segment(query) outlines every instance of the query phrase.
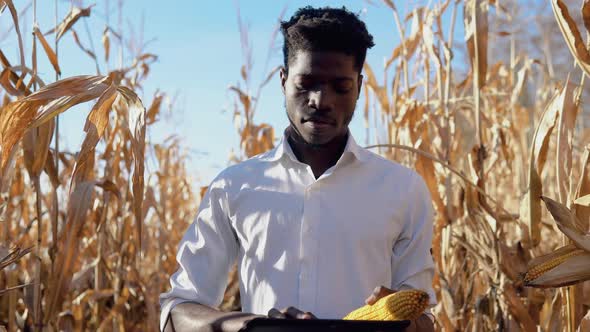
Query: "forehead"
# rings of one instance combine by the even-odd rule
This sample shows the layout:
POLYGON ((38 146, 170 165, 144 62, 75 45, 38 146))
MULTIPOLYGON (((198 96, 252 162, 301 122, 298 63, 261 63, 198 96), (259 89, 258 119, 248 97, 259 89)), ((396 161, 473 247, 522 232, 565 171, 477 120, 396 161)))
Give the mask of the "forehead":
POLYGON ((354 56, 339 52, 323 51, 310 51, 298 50, 294 58, 289 65, 289 74, 294 76, 297 75, 333 75, 353 78, 357 76, 358 72, 355 68, 355 60, 354 56))

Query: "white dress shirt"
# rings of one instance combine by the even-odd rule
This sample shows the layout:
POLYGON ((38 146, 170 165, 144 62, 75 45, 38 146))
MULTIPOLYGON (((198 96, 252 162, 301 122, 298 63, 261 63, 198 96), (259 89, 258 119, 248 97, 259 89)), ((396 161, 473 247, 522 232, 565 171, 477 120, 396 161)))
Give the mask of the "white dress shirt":
POLYGON ((160 297, 162 330, 170 310, 177 304, 191 301, 214 307, 220 306, 227 283, 228 273, 233 263, 238 262, 242 311, 265 315, 273 307, 279 309, 290 306, 315 314, 318 318, 337 319, 362 306, 375 287, 382 285, 397 290, 415 288, 428 291, 433 305, 436 301, 432 286, 434 267, 430 252, 432 237, 433 210, 429 192, 421 176, 412 170, 359 147, 350 133, 345 150, 339 161, 316 180, 311 167, 298 161, 285 137, 274 149, 225 169, 212 182, 200 205, 198 212, 179 245, 177 257, 179 268, 170 278, 171 290, 160 297))

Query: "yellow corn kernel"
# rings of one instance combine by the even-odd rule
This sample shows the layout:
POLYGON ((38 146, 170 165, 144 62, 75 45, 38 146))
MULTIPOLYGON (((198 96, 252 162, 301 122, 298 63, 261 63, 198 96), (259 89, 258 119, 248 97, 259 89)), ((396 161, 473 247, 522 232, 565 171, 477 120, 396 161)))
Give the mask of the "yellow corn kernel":
POLYGON ((563 255, 557 256, 541 264, 534 266, 526 272, 524 276, 524 280, 525 284, 532 281, 561 264, 566 260, 574 256, 579 255, 584 253, 585 251, 581 249, 577 249, 563 255))
POLYGON ((345 320, 413 320, 419 317, 424 311, 428 305, 429 301, 429 297, 426 292, 419 290, 403 290, 389 295, 382 298, 372 305, 366 305, 353 311, 344 317, 345 320))

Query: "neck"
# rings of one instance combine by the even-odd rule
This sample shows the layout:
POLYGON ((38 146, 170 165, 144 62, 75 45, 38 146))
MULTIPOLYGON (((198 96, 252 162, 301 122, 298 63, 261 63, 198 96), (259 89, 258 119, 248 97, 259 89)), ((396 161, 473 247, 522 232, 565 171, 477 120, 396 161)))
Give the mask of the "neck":
POLYGON ((335 165, 343 153, 347 143, 349 133, 339 137, 334 138, 333 140, 325 144, 319 145, 311 145, 304 141, 301 137, 292 127, 288 127, 285 131, 288 143, 299 161, 308 165, 311 167, 316 179, 329 168, 335 165))

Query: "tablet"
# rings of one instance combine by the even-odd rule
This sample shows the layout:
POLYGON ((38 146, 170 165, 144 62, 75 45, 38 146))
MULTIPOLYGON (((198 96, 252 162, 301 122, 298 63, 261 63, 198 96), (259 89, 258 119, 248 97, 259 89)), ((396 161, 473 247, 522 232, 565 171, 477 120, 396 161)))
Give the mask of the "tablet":
POLYGON ((339 332, 402 332, 410 325, 410 321, 406 320, 402 321, 367 321, 320 319, 311 319, 307 320, 301 319, 285 319, 263 318, 257 318, 248 322, 239 332, 321 332, 325 331, 332 332, 338 331, 339 332))

